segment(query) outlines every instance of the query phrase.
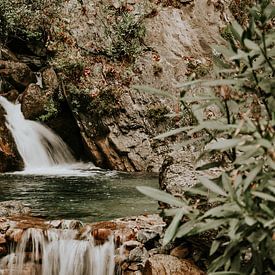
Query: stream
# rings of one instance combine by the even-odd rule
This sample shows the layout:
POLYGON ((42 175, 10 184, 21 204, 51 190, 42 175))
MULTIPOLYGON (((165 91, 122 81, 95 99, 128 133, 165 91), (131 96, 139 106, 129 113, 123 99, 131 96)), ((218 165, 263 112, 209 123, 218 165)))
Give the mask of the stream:
POLYGON ((157 203, 146 197, 138 192, 135 187, 141 185, 156 187, 158 181, 155 176, 122 173, 100 170, 102 169, 92 168, 94 169, 78 171, 66 170, 57 174, 34 175, 25 173, 0 174, 1 189, 0 190, 0 201, 11 200, 21 201, 32 209, 32 214, 50 219, 78 219, 84 222, 93 222, 97 221, 108 220, 125 216, 130 216, 157 212, 157 203))

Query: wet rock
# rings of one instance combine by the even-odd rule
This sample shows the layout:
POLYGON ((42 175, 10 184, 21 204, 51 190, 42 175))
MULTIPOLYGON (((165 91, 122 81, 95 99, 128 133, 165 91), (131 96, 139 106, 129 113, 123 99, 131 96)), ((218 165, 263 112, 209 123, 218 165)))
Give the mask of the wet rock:
POLYGON ((139 241, 144 244, 146 244, 146 243, 155 239, 159 237, 159 234, 157 232, 150 230, 142 230, 138 232, 137 237, 138 241, 139 241))
POLYGON ((7 48, 2 46, 1 44, 0 46, 0 58, 6 61, 20 62, 19 61, 19 60, 15 54, 7 48))
POLYGON ((49 221, 48 224, 55 228, 59 228, 61 226, 62 222, 61 220, 51 220, 53 221, 49 221))
POLYGON ((0 107, 0 173, 3 172, 13 171, 17 170, 21 170, 23 167, 23 162, 17 150, 16 145, 12 136, 5 123, 6 119, 5 118, 5 113, 1 106, 0 107))
POLYGON ((6 237, 10 238, 9 239, 9 241, 17 243, 20 241, 24 232, 24 230, 23 229, 19 229, 15 228, 16 229, 9 229, 6 233, 6 237))
POLYGON ((42 89, 36 84, 30 84, 26 90, 24 91, 21 102, 21 108, 25 118, 28 119, 35 119, 44 114, 45 114, 45 105, 47 101, 47 97, 42 89))
POLYGON ((83 227, 83 223, 81 221, 77 220, 63 220, 61 224, 61 227, 59 228, 64 229, 70 229, 74 230, 75 229, 79 229, 83 227))
POLYGON ((133 249, 132 249, 129 254, 129 261, 134 262, 144 262, 149 256, 149 255, 146 249, 144 248, 137 247, 133 249))
POLYGON ((36 78, 34 74, 26 64, 18 62, 0 60, 0 76, 4 77, 12 86, 20 91, 23 91, 30 83, 34 83, 36 82, 36 78))
POLYGON ((42 84, 44 89, 46 90, 55 91, 59 86, 59 82, 56 74, 53 68, 51 67, 49 67, 42 71, 42 84))
POLYGON ((126 249, 130 250, 134 248, 142 246, 141 245, 141 243, 137 241, 133 240, 130 240, 123 243, 123 244, 126 249))
POLYGON ((5 234, 1 234, 0 232, 0 245, 6 243, 5 234))
POLYGON ((92 235, 97 242, 99 243, 103 243, 108 240, 111 235, 112 235, 112 231, 109 229, 95 229, 94 231, 93 229, 92 235))
POLYGON ((148 259, 145 265, 145 267, 143 273, 145 275, 201 275, 205 274, 204 272, 200 270, 200 269, 190 262, 186 260, 179 259, 176 257, 169 255, 162 255, 158 254, 160 255, 155 255, 148 259))
POLYGON ((17 90, 13 89, 14 90, 9 90, 9 91, 3 94, 0 94, 2 96, 6 98, 10 101, 12 102, 16 102, 17 99, 19 95, 19 92, 17 90))

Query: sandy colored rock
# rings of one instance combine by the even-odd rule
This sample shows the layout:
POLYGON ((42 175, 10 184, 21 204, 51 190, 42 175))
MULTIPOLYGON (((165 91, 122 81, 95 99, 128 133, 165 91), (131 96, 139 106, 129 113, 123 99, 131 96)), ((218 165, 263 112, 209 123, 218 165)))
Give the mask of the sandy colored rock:
POLYGON ((173 256, 169 255, 162 255, 158 254, 160 255, 155 255, 148 259, 148 261, 146 262, 143 274, 146 275, 201 275, 206 274, 193 264, 186 260, 179 259, 173 256))

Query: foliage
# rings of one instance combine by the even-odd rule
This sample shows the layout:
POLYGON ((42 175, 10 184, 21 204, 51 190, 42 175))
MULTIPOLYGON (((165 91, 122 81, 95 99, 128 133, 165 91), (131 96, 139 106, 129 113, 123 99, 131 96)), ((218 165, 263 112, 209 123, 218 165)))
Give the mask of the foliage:
POLYGON ((51 97, 44 106, 44 108, 46 112, 46 114, 40 116, 39 119, 41 121, 45 122, 54 117, 57 116, 57 115, 59 111, 59 107, 57 103, 51 97))
POLYGON ((136 18, 134 15, 123 11, 121 15, 116 17, 116 23, 111 25, 113 26, 106 28, 106 34, 112 42, 107 50, 108 55, 112 57, 115 60, 121 60, 125 59, 131 61, 135 59, 138 54, 142 51, 142 40, 145 34, 145 28, 143 24, 141 18, 136 18))
POLYGON ((153 198, 177 207, 173 209, 167 209, 166 214, 174 217, 165 234, 164 245, 174 239, 195 235, 211 230, 218 230, 209 252, 212 261, 208 271, 212 274, 272 274, 275 270, 275 115, 275 34, 274 27, 275 7, 267 0, 254 5, 250 11, 250 24, 245 30, 236 22, 231 23, 231 31, 234 38, 230 40, 228 47, 215 47, 216 73, 217 77, 213 80, 196 80, 179 85, 184 89, 196 85, 209 88, 202 95, 190 96, 185 90, 180 101, 191 104, 196 124, 192 126, 177 128, 158 137, 163 138, 183 132, 188 134, 192 138, 193 134, 204 130, 208 137, 201 140, 205 142, 205 150, 202 155, 213 152, 222 152, 228 162, 211 162, 199 168, 201 170, 225 164, 229 167, 222 172, 219 177, 212 179, 205 177, 199 177, 199 183, 195 187, 185 190, 185 197, 181 200, 174 198, 164 192, 144 187, 138 188, 141 192, 153 198), (218 107, 222 115, 208 119, 204 111, 213 104, 218 107), (192 205, 190 197, 197 197, 196 203, 192 205), (182 222, 183 217, 188 220, 187 222, 182 222))
POLYGON ((8 40, 18 39, 24 41, 35 41, 39 42, 43 41, 46 42, 48 29, 50 28, 52 19, 58 14, 59 2, 61 1, 38 0, 34 1, 30 0, 1 0, 0 5, 0 38, 4 43, 8 40))

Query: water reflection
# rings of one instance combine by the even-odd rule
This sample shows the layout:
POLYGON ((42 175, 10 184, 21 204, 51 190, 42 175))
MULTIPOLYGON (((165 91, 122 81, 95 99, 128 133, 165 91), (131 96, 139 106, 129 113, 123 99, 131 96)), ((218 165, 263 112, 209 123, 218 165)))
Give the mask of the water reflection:
POLYGON ((104 220, 147 213, 152 213, 157 211, 157 204, 141 194, 134 187, 142 185, 157 187, 157 178, 153 176, 147 176, 135 174, 112 173, 101 170, 95 171, 88 173, 84 176, 63 175, 51 175, 3 174, 0 175, 0 201, 9 200, 19 200, 30 206, 33 210, 33 214, 53 219, 59 218, 74 219, 80 219, 87 222, 104 220))

